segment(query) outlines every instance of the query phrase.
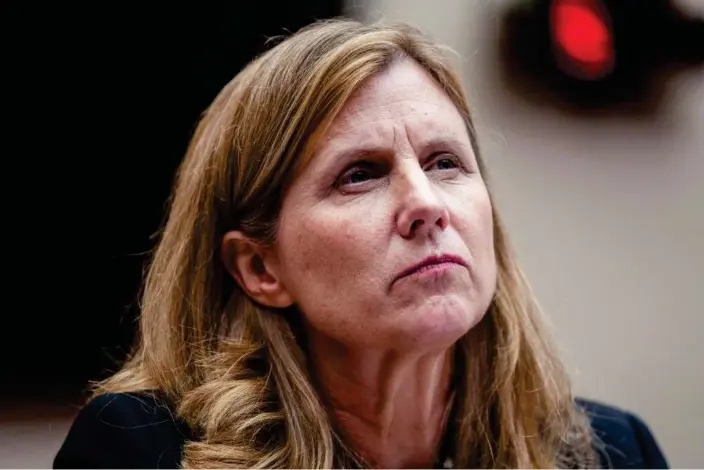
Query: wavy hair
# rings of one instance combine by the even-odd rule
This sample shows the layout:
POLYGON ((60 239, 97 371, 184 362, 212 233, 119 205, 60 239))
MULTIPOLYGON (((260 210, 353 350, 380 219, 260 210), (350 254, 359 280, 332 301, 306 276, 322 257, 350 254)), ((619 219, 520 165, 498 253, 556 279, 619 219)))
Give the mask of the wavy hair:
MULTIPOLYGON (((223 234, 236 229, 262 245, 275 243, 279 210, 288 187, 311 158, 311 149, 353 92, 370 77, 399 60, 415 60, 437 80, 464 118, 480 167, 485 175, 465 91, 443 48, 408 24, 379 22, 370 25, 339 19, 317 22, 288 37, 251 62, 227 84, 204 113, 177 174, 167 218, 147 272, 142 292, 138 342, 129 358, 117 373, 94 386, 94 395, 111 392, 153 392, 165 397, 199 435, 184 445, 183 467, 271 467, 304 468, 357 467, 365 465, 340 437, 313 384, 294 306, 284 313, 255 304, 226 273, 219 252, 223 234)), ((570 381, 532 294, 517 264, 498 214, 494 211, 494 240, 498 270, 496 293, 483 320, 457 342, 452 402, 446 435, 455 467, 515 468, 596 465, 589 422, 573 401, 570 381)))

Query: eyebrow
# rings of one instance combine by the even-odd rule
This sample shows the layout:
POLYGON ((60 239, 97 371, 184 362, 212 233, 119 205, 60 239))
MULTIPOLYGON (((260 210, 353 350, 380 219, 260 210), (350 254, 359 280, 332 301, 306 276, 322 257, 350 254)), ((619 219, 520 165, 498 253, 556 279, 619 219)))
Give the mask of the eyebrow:
POLYGON ((332 164, 335 165, 344 164, 348 162, 357 161, 380 155, 389 153, 389 149, 385 147, 380 147, 373 146, 369 147, 354 147, 343 150, 339 152, 332 152, 330 159, 332 164))
MULTIPOLYGON (((360 147, 351 147, 338 152, 332 152, 330 158, 336 163, 353 161, 388 153, 390 149, 388 147, 370 146, 362 146, 360 147)), ((469 156, 473 155, 473 150, 471 144, 468 144, 453 136, 437 136, 423 141, 419 149, 421 154, 427 152, 429 148, 432 151, 444 147, 450 147, 453 149, 469 152, 469 156)))
POLYGON ((461 150, 473 152, 471 143, 466 143, 459 139, 453 136, 447 135, 443 135, 441 136, 436 136, 422 142, 421 147, 423 150, 432 149, 436 149, 442 147, 449 146, 461 150))

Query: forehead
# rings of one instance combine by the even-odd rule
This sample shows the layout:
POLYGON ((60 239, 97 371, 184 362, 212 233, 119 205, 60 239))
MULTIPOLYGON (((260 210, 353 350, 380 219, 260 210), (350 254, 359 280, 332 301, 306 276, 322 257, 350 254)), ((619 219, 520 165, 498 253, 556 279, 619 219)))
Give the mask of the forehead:
POLYGON ((433 77, 423 68, 414 61, 406 59, 395 63, 384 71, 369 78, 350 98, 331 124, 321 142, 323 146, 332 139, 358 140, 379 137, 395 125, 403 125, 408 133, 437 133, 459 138, 463 135, 467 136, 464 121, 454 104, 433 77))

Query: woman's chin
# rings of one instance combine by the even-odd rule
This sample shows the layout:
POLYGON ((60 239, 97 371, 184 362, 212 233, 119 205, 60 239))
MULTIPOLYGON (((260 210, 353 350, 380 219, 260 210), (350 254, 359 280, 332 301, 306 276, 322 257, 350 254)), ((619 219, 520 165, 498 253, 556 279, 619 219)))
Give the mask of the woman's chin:
POLYGON ((404 344, 418 352, 425 350, 443 349, 451 346, 456 342, 481 320, 486 310, 466 300, 451 297, 442 299, 430 299, 427 304, 415 309, 415 311, 406 313, 397 317, 396 334, 390 336, 397 338, 397 343, 404 344))

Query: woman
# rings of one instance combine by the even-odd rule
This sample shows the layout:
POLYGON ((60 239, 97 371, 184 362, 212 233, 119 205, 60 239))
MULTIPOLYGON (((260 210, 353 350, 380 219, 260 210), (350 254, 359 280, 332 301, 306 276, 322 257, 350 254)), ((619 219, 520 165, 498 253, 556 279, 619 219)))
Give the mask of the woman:
POLYGON ((224 88, 202 118, 178 175, 168 219, 145 282, 138 346, 120 372, 96 386, 94 396, 79 414, 55 460, 54 467, 387 467, 453 467, 663 466, 667 465, 646 426, 632 415, 602 405, 573 399, 570 384, 528 287, 515 262, 484 181, 485 173, 462 84, 436 45, 408 26, 383 24, 367 26, 351 21, 325 21, 303 29, 251 63, 224 88))

